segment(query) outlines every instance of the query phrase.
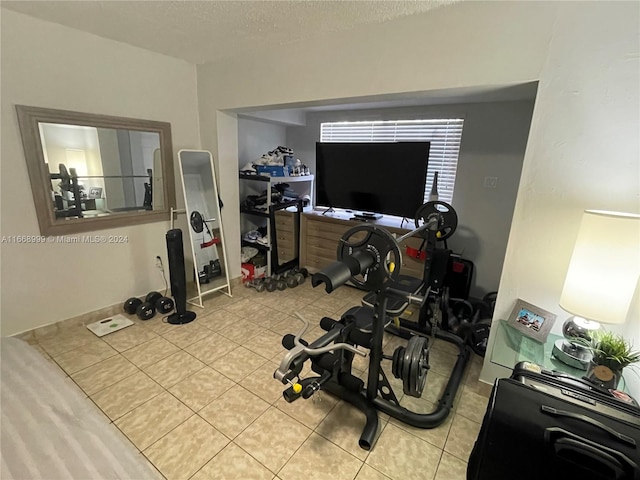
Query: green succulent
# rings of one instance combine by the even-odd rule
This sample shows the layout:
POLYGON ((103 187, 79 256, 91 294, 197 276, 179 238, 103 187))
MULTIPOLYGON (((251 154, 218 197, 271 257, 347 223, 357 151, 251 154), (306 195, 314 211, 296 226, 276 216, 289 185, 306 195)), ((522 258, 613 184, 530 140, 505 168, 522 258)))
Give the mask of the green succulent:
POLYGON ((619 370, 629 365, 640 361, 640 350, 632 350, 633 346, 620 335, 609 331, 598 331, 593 334, 591 340, 581 342, 590 350, 593 355, 593 363, 600 365, 604 365, 608 367, 612 370, 619 370))

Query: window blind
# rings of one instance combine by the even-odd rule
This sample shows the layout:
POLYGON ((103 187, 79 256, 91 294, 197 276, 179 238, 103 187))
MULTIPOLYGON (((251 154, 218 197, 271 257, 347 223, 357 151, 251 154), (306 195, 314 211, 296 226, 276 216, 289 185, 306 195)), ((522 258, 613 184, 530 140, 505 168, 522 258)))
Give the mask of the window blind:
POLYGON ((464 119, 451 119, 417 120, 371 121, 345 122, 329 122, 321 123, 320 142, 373 142, 430 141, 430 147, 424 201, 428 201, 435 171, 438 171, 438 186, 439 200, 450 203, 453 197, 459 152, 462 134, 464 119))

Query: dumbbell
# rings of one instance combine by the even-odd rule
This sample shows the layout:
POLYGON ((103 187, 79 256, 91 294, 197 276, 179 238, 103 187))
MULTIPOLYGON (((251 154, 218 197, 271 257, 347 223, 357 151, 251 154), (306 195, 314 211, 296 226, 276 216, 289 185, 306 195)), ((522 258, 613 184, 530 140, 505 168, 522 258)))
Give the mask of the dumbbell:
POLYGON ((277 285, 277 281, 275 279, 271 278, 266 278, 264 281, 264 285, 266 289, 268 292, 272 292, 276 290, 277 285))
POLYGON ((123 307, 124 311, 129 314, 136 314, 140 320, 149 320, 155 315, 157 311, 163 314, 169 313, 174 307, 174 303, 172 299, 164 296, 158 292, 150 292, 143 301, 136 297, 132 297, 126 300, 123 307))
POLYGON ((265 286, 263 281, 261 280, 263 279, 254 279, 256 280, 251 280, 244 283, 246 284, 244 284, 246 288, 255 288, 257 292, 261 292, 265 290, 265 286))
POLYGON ((151 318, 155 315, 156 311, 155 306, 147 301, 143 301, 135 297, 131 297, 125 301, 123 308, 126 313, 131 314, 135 314, 142 320, 147 320, 151 318))
POLYGON ((302 285, 305 281, 308 275, 308 270, 305 268, 297 268, 297 267, 290 271, 288 276, 286 278, 286 282, 288 287, 293 288, 297 287, 298 285, 302 285))
POLYGON ((156 291, 151 291, 145 298, 145 302, 150 304, 154 307, 156 311, 162 314, 166 314, 170 312, 174 309, 174 303, 173 298, 167 297, 156 291))

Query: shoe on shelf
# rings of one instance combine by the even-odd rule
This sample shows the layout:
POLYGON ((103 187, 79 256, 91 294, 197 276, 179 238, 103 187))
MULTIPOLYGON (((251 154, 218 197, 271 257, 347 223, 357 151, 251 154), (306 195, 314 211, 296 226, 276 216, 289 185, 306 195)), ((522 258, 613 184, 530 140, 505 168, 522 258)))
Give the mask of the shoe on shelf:
POLYGON ((243 238, 245 241, 252 242, 256 242, 258 238, 261 238, 262 236, 257 230, 253 230, 244 234, 243 238))
POLYGON ((253 174, 257 173, 253 162, 249 162, 243 166, 240 170, 240 172, 244 173, 248 173, 253 174))
POLYGON ((259 159, 254 162, 255 165, 276 165, 273 162, 277 161, 277 156, 271 152, 262 155, 259 159))
POLYGON ((278 146, 275 150, 278 154, 284 156, 284 155, 291 156, 293 155, 293 149, 283 146, 278 146))
POLYGON ((259 252, 256 248, 248 246, 244 246, 241 250, 241 261, 242 263, 246 263, 251 259, 256 256, 259 252))

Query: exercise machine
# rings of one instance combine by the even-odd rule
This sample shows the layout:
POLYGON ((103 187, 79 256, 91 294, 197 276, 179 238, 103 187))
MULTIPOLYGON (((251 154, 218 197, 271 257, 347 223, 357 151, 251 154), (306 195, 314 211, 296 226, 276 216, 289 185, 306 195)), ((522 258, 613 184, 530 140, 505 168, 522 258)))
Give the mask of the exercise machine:
MULTIPOLYGON (((434 319, 424 324, 424 332, 408 329, 396 322, 396 328, 408 336, 408 344, 395 349, 391 356, 383 352, 383 332, 394 323, 394 318, 412 303, 424 312, 431 299, 432 282, 423 286, 421 281, 399 275, 402 258, 399 243, 414 235, 423 235, 431 253, 435 252, 434 243, 447 232, 441 212, 436 209, 416 220, 416 229, 397 239, 385 229, 375 225, 365 224, 354 227, 347 231, 340 240, 337 252, 338 261, 312 276, 312 285, 316 287, 322 285, 329 294, 349 281, 370 293, 367 297, 372 306, 357 307, 346 312, 338 321, 325 316, 320 322, 320 327, 327 332, 310 344, 302 338, 309 324, 301 315, 296 314, 305 325, 299 333, 284 336, 282 343, 287 351, 273 377, 289 387, 282 393, 287 402, 310 398, 320 390, 326 391, 352 404, 366 415, 366 423, 359 440, 359 447, 370 450, 379 436, 378 410, 414 427, 423 428, 434 428, 444 422, 451 410, 455 396, 471 354, 471 349, 462 338, 441 328, 434 319), (420 398, 425 388, 429 364, 429 353, 435 337, 455 344, 459 350, 458 358, 442 395, 431 413, 416 413, 402 406, 382 367, 382 361, 391 361, 391 373, 402 381, 404 394, 420 398), (370 357, 366 383, 352 372, 352 363, 355 355, 370 357), (300 374, 307 359, 311 361, 311 369, 315 376, 301 378, 300 374)), ((427 272, 436 267, 434 254, 424 268, 427 272)))
POLYGON ((76 217, 83 218, 82 202, 83 198, 83 186, 79 184, 78 177, 75 169, 71 167, 68 171, 64 164, 59 163, 59 173, 49 173, 50 180, 60 180, 58 186, 60 190, 60 194, 54 194, 54 205, 56 218, 76 217), (65 202, 70 206, 65 209, 65 202))

